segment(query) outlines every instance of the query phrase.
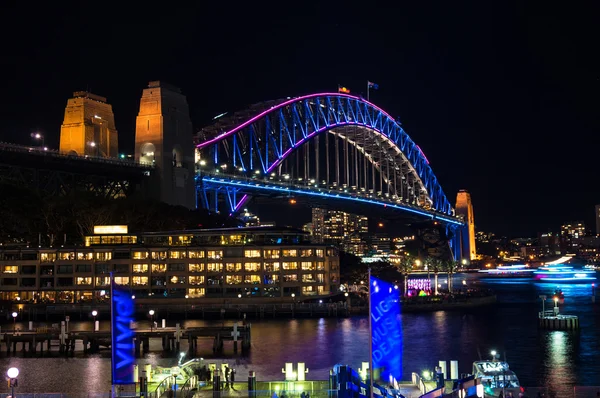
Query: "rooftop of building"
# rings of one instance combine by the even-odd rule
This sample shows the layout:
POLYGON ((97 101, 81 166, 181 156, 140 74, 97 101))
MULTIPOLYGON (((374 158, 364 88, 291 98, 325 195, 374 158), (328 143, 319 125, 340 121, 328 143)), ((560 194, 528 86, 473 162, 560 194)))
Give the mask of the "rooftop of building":
POLYGON ((285 226, 284 227, 280 226, 268 225, 264 226, 232 227, 218 228, 194 229, 165 231, 149 232, 138 233, 138 235, 147 236, 181 235, 212 235, 216 234, 237 232, 238 233, 291 233, 295 234, 308 235, 308 233, 296 228, 285 226))
POLYGON ((168 83, 161 81, 152 81, 148 83, 148 88, 165 88, 171 91, 182 94, 181 93, 181 89, 178 87, 168 83))
POLYGON ((91 93, 87 91, 78 91, 73 93, 73 97, 76 98, 86 98, 105 103, 107 103, 107 98, 91 93))

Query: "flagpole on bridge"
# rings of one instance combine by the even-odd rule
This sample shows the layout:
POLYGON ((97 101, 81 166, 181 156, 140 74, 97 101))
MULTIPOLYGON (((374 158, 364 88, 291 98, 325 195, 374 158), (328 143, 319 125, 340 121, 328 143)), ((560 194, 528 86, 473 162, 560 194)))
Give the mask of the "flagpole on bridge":
POLYGON ((371 82, 367 81, 367 101, 370 101, 369 96, 370 98, 370 83, 371 82))
POLYGON ((368 271, 368 282, 369 286, 368 293, 368 304, 369 310, 368 315, 369 323, 368 321, 369 333, 369 368, 370 398, 374 398, 373 387, 373 353, 372 340, 373 336, 372 331, 372 324, 371 295, 372 284, 371 279, 371 269, 369 266, 368 271))

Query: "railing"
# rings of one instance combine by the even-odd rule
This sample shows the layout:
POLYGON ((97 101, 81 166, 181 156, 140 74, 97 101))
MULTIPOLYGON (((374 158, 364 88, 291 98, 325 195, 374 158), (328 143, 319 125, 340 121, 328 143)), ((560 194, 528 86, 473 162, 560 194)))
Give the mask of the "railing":
POLYGON ((73 155, 61 153, 55 150, 45 149, 41 147, 32 147, 24 146, 8 143, 0 142, 0 150, 21 153, 25 153, 44 156, 48 156, 63 159, 70 159, 87 160, 95 162, 109 164, 132 167, 137 167, 145 169, 151 169, 155 166, 149 164, 126 160, 122 160, 114 158, 108 158, 95 156, 81 155, 73 155))

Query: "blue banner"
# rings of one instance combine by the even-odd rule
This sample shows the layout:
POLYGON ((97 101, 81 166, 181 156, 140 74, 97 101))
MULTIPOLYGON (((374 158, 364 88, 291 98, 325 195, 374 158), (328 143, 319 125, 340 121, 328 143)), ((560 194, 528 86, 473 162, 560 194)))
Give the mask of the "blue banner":
POLYGON ((380 373, 380 379, 392 385, 402 380, 402 328, 400 314, 400 301, 399 290, 394 285, 371 276, 370 280, 371 326, 371 336, 373 368, 374 373, 380 373))
POLYGON ((134 349, 133 332, 131 328, 131 322, 134 321, 135 310, 133 300, 130 292, 122 287, 115 284, 112 272, 111 275, 111 334, 112 342, 111 346, 112 354, 111 360, 112 385, 132 384, 136 382, 133 378, 134 374, 134 349))

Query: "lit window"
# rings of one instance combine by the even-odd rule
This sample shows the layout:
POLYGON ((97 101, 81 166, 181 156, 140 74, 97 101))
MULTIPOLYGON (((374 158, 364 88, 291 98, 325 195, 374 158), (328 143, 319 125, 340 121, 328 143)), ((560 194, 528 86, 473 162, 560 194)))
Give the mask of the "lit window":
POLYGON ((9 265, 8 266, 4 266, 3 273, 18 273, 18 266, 14 265, 13 266, 9 265))
POLYGON ((110 284, 110 277, 106 276, 104 277, 96 277, 96 286, 109 286, 110 284))
POLYGON ((194 273, 199 272, 203 272, 204 270, 204 264, 200 263, 197 263, 193 264, 189 264, 189 272, 193 272, 194 273))
POLYGON ((309 262, 311 261, 305 262, 307 261, 303 261, 302 263, 301 261, 301 269, 304 270, 315 270, 316 267, 314 262, 309 262))
POLYGON ((311 249, 304 249, 302 250, 301 251, 301 257, 311 257, 313 254, 313 250, 311 249))
POLYGON ((148 272, 148 264, 133 264, 133 273, 144 273, 148 272))
POLYGON ((227 275, 225 281, 226 284, 238 284, 242 283, 242 276, 240 275, 227 275))
POLYGON ((261 265, 261 264, 257 262, 254 262, 250 263, 245 263, 244 266, 244 270, 246 271, 253 272, 260 271, 261 265))
POLYGON ((315 250, 316 256, 317 257, 324 257, 324 253, 323 249, 317 249, 315 250))
POLYGON ((269 259, 277 259, 280 257, 280 253, 279 249, 275 249, 277 250, 265 250, 264 253, 264 258, 269 259))
POLYGON ((136 251, 132 253, 132 258, 135 259, 147 259, 148 257, 148 252, 142 251, 136 251))
POLYGON ((242 263, 226 263, 226 271, 231 272, 237 272, 241 271, 242 267, 242 263))
POLYGON ((96 252, 95 255, 96 260, 99 261, 107 261, 112 259, 112 253, 110 252, 96 252))
POLYGON ((261 251, 259 250, 245 250, 245 257, 248 258, 256 258, 261 257, 261 251))
POLYGON ((278 262, 265 262, 264 264, 264 268, 266 272, 276 272, 280 270, 280 263, 278 262))
POLYGON ((222 272, 223 268, 223 264, 221 263, 208 263, 207 266, 207 271, 210 272, 222 272))
POLYGON ((165 251, 153 251, 152 254, 152 259, 157 260, 165 260, 167 257, 167 252, 165 251))
POLYGON ((190 276, 189 279, 189 284, 192 285, 200 285, 204 284, 205 278, 204 280, 204 276, 190 276))
POLYGON ((120 285, 129 285, 129 277, 114 277, 115 284, 120 285))
POLYGON ((284 249, 283 252, 282 256, 285 257, 297 257, 297 250, 295 249, 284 249))
POLYGON ((313 274, 303 274, 302 277, 302 282, 314 282, 316 281, 313 274))
POLYGON ((209 250, 208 252, 207 250, 207 258, 210 259, 221 259, 223 256, 223 251, 219 250, 212 250, 214 251, 209 250))
POLYGON ((133 276, 132 279, 132 286, 147 286, 149 283, 149 278, 146 276, 133 276))
POLYGON ((92 283, 92 277, 77 277, 76 280, 76 284, 79 285, 91 285, 92 283))
POLYGON ((170 254, 170 258, 173 259, 182 259, 187 257, 185 251, 171 251, 170 254))
POLYGON ((296 270, 297 268, 297 262, 283 262, 282 265, 282 269, 285 270, 296 270))
POLYGON ((204 258, 204 252, 203 250, 200 250, 196 251, 189 251, 188 256, 190 259, 197 258, 204 258))
POLYGON ((259 284, 261 283, 261 280, 260 275, 252 274, 246 274, 244 277, 244 283, 259 284))
POLYGON ((166 272, 167 266, 166 264, 152 264, 152 273, 162 273, 166 272))
POLYGON ((91 252, 77 252, 76 255, 77 260, 93 260, 93 253, 91 252))
POLYGON ((195 298, 204 297, 205 295, 205 288, 192 288, 188 289, 188 297, 191 298, 195 298))

